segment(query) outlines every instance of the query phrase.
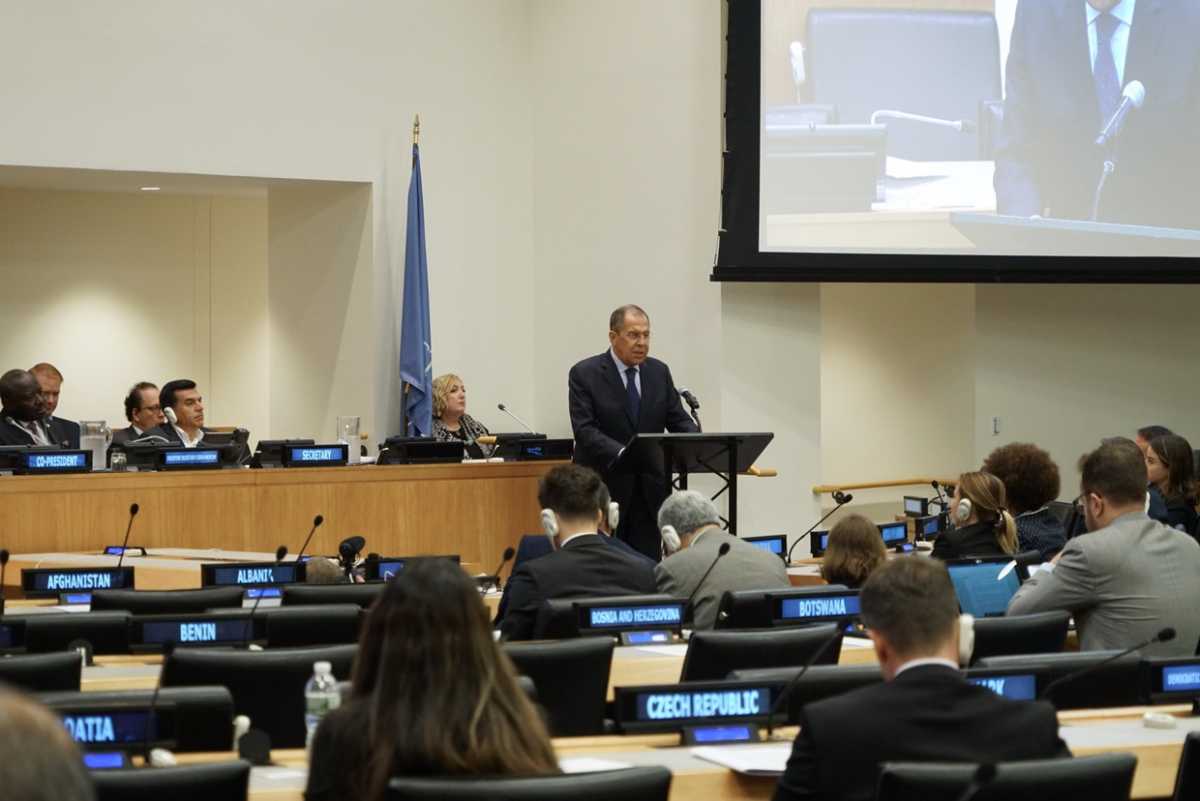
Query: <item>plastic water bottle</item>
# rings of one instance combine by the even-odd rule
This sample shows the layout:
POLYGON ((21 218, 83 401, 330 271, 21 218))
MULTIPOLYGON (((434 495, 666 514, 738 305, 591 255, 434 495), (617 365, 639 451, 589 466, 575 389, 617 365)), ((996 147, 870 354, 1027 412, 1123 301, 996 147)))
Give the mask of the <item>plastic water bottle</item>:
POLYGON ((320 721, 327 713, 340 705, 341 698, 336 679, 332 674, 332 667, 330 661, 319 661, 313 664, 314 672, 305 687, 305 723, 307 732, 306 747, 310 748, 320 721))

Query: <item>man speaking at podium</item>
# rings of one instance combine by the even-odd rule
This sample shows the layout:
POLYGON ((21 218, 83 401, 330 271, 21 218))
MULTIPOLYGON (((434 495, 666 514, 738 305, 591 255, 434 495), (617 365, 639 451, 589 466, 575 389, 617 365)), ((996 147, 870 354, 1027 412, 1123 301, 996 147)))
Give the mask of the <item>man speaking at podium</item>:
POLYGON ((612 312, 609 323, 610 350, 576 363, 569 372, 569 408, 575 442, 575 462, 599 471, 621 512, 616 536, 657 562, 661 556, 661 538, 656 525, 657 510, 666 496, 665 479, 662 475, 615 473, 610 469, 630 438, 639 433, 694 432, 698 429, 682 408, 668 365, 649 356, 650 322, 646 311, 635 305, 625 305, 612 312))
POLYGON ((997 141, 994 183, 999 214, 1088 219, 1106 158, 1116 166, 1104 189, 1097 219, 1107 222, 1186 228, 1200 228, 1200 199, 1196 180, 1200 171, 1200 47, 1200 3, 1169 0, 1019 0, 1007 65, 1003 123, 997 141), (1144 105, 1129 111, 1118 136, 1103 148, 1096 141, 1117 113, 1125 94, 1139 94, 1130 85, 1136 81, 1144 87, 1144 105))

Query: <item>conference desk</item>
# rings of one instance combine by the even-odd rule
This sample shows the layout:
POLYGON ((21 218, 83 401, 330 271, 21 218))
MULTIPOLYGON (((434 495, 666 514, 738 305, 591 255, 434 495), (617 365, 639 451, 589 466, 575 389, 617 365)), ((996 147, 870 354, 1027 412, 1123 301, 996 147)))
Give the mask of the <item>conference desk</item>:
MULTIPOLYGON (((367 465, 328 468, 246 469, 144 473, 99 473, 53 476, 0 476, 0 530, 5 535, 2 545, 15 555, 29 553, 100 552, 105 546, 121 543, 133 502, 140 505, 129 544, 150 548, 219 549, 272 554, 281 543, 297 552, 318 513, 325 517, 306 553, 337 553, 339 542, 352 534, 366 537, 368 550, 386 556, 459 553, 463 562, 494 566, 507 546, 516 546, 523 534, 538 530, 537 481, 560 461, 389 466, 367 465)), ((20 571, 9 569, 6 584, 19 587, 20 571)))
MULTIPOLYGON (((671 801, 691 801, 700 797, 712 801, 763 801, 771 797, 777 780, 774 776, 744 775, 697 756, 691 747, 680 746, 678 735, 665 734, 555 739, 553 744, 565 769, 660 765, 669 768, 673 775, 670 794, 671 801)), ((1156 707, 1176 715, 1179 726, 1172 730, 1145 729, 1139 721, 1146 707, 1059 713, 1061 735, 1076 756, 1118 752, 1132 752, 1138 759, 1131 795, 1133 799, 1165 799, 1172 794, 1183 741, 1188 731, 1200 730, 1200 718, 1190 717, 1190 706, 1156 707)), ((272 751, 273 766, 252 769, 249 798, 253 801, 300 801, 307 776, 307 756, 303 748, 272 751)), ((779 729, 774 742, 749 748, 775 748, 775 761, 782 766, 796 728, 779 729)), ((232 759, 233 754, 179 754, 182 765, 232 759)))

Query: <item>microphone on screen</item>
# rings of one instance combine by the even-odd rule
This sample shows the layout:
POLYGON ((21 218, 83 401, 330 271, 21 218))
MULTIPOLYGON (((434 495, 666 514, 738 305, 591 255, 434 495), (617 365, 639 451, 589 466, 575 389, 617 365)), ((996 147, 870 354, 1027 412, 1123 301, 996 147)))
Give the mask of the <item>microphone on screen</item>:
POLYGON ((1120 135, 1127 118, 1133 111, 1143 107, 1146 97, 1146 89, 1140 81, 1134 80, 1127 84, 1124 88, 1121 102, 1095 141, 1097 147, 1106 147, 1120 135))
POLYGON ((1067 674, 1051 682, 1039 693, 1038 700, 1051 700, 1052 693, 1064 685, 1090 674, 1111 663, 1125 656, 1152 644, 1169 642, 1176 638, 1176 630, 1172 627, 1165 627, 1146 640, 1119 652, 1110 657, 1086 667, 1067 674))
POLYGON ((719 560, 729 553, 731 546, 729 542, 724 542, 718 549, 718 551, 712 562, 701 578, 692 592, 687 599, 684 609, 687 615, 691 615, 692 604, 708 576, 713 571, 719 560))
POLYGON ((771 707, 767 720, 767 731, 765 740, 769 740, 773 731, 775 717, 780 710, 784 708, 784 703, 805 674, 833 643, 841 639, 845 630, 854 623, 853 618, 843 618, 835 622, 834 630, 822 644, 813 653, 795 676, 784 685, 779 695, 771 707))

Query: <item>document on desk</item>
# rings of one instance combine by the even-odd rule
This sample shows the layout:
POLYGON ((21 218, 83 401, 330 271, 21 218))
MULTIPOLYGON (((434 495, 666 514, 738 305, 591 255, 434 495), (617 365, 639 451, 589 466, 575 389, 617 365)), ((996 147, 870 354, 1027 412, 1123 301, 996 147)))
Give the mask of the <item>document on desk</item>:
POLYGON ((631 763, 587 757, 571 757, 559 759, 559 766, 562 771, 567 774, 585 773, 624 769, 632 767, 631 763))
POLYGON ((634 646, 640 654, 651 654, 659 656, 682 657, 686 655, 688 646, 685 642, 684 644, 652 645, 638 646, 634 646))
POLYGON ((778 776, 783 774, 791 749, 791 743, 763 743, 759 744, 692 747, 691 753, 698 758, 720 765, 740 774, 756 776, 778 776))

